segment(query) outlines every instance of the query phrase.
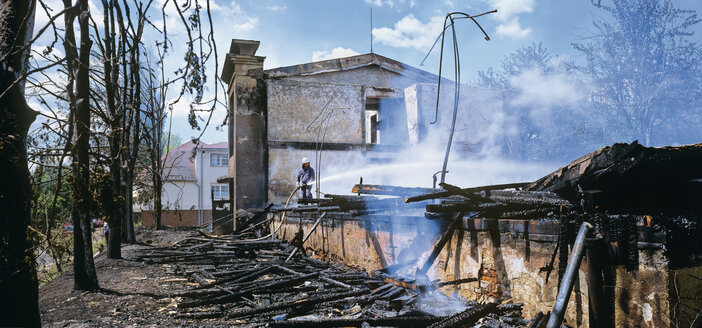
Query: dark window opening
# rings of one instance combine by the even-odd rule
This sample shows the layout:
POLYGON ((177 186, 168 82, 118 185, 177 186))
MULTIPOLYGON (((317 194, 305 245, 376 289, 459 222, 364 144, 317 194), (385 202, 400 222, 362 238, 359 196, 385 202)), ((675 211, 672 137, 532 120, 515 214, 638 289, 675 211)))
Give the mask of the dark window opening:
POLYGON ((400 145, 408 142, 408 136, 407 119, 404 102, 402 98, 384 98, 366 97, 365 118, 365 127, 366 131, 365 140, 366 144, 400 145))

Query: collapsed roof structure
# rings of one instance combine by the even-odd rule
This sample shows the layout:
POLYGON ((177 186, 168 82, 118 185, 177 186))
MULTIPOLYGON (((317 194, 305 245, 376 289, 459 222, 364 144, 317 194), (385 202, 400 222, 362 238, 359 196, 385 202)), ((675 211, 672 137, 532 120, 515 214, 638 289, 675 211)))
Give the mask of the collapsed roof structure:
POLYGON ((595 226, 586 243, 587 258, 580 270, 581 279, 575 283, 578 293, 571 297, 565 318, 570 325, 623 326, 645 324, 653 326, 671 326, 673 321, 691 323, 702 305, 699 301, 702 243, 698 237, 701 233, 702 175, 702 144, 677 147, 651 148, 635 143, 616 144, 595 151, 534 182, 463 188, 444 183, 438 190, 358 183, 351 191, 357 195, 328 195, 324 198, 299 201, 300 205, 292 207, 274 207, 272 211, 287 214, 276 217, 282 227, 280 237, 290 239, 302 229, 312 236, 305 247, 324 258, 340 260, 346 264, 384 273, 410 284, 423 284, 432 279, 457 280, 469 278, 465 284, 444 288, 446 293, 457 292, 468 299, 488 302, 507 297, 524 304, 523 312, 528 318, 551 309, 558 285, 565 273, 574 244, 578 226, 585 221, 595 226), (311 225, 316 213, 326 213, 320 229, 311 225))

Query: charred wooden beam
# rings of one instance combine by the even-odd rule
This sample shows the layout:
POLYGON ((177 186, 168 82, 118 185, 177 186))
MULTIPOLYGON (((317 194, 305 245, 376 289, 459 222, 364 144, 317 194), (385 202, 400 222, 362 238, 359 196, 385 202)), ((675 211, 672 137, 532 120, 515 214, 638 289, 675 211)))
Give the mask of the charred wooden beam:
POLYGON ((513 211, 505 212, 501 213, 500 218, 507 219, 536 219, 545 218, 560 212, 557 207, 545 207, 543 208, 529 209, 525 210, 513 211))
POLYGON ((439 282, 438 281, 437 286, 441 287, 451 285, 457 285, 465 283, 473 282, 478 281, 478 278, 470 277, 468 278, 464 278, 451 281, 447 281, 439 282))
POLYGON ((353 297, 365 294, 370 291, 367 289, 360 289, 348 292, 340 293, 333 293, 325 295, 321 295, 316 297, 304 298, 297 299, 289 302, 273 304, 268 306, 264 306, 256 308, 236 311, 232 312, 227 316, 230 318, 236 318, 274 311, 312 306, 316 304, 345 298, 349 297, 353 297))
POLYGON ((351 193, 358 194, 387 195, 388 196, 398 196, 405 197, 431 193, 439 191, 440 190, 428 188, 408 187, 404 187, 388 185, 376 185, 360 184, 356 184, 352 189, 351 193))
POLYGON ((193 273, 192 275, 191 273, 191 278, 196 282, 203 286, 207 285, 208 283, 201 275, 197 273, 193 273))
POLYGON ((528 327, 529 328, 542 328, 546 325, 547 319, 550 314, 550 313, 545 315, 543 312, 538 312, 531 320, 531 322, 528 327))
POLYGON ((210 299, 198 300, 187 302, 178 303, 178 308, 188 308, 205 305, 230 303, 237 300, 242 296, 254 292, 258 289, 267 289, 285 287, 303 282, 306 280, 315 278, 319 276, 318 271, 313 273, 307 274, 300 276, 296 276, 280 279, 276 279, 272 282, 267 282, 260 285, 239 290, 233 294, 225 295, 210 299))
POLYGON ((508 303, 506 304, 501 304, 497 306, 496 311, 499 312, 504 312, 521 311, 523 307, 523 303, 508 303))
POLYGON ((460 212, 455 216, 453 220, 447 228, 442 236, 435 246, 432 252, 429 256, 424 263, 422 267, 417 270, 417 276, 424 276, 429 269, 433 264, 436 259, 443 248, 453 234, 454 230, 459 226, 459 224, 462 220, 464 213, 460 212))
POLYGON ((425 327, 439 320, 439 318, 432 316, 395 316, 397 317, 383 318, 359 318, 355 319, 339 318, 331 319, 309 320, 298 320, 276 321, 269 324, 272 327, 362 327, 366 323, 372 326, 405 327, 425 327))
POLYGON ((294 207, 276 208, 272 209, 272 212, 292 212, 296 213, 311 212, 318 212, 335 211, 339 211, 342 209, 338 206, 301 206, 299 207, 294 207))
POLYGON ((213 274, 206 270, 206 269, 203 268, 199 270, 199 273, 203 276, 208 279, 216 279, 216 278, 213 274))
MULTIPOLYGON (((407 208, 409 206, 403 202, 402 198, 381 198, 370 196, 362 196, 338 195, 328 194, 324 196, 331 199, 333 201, 329 205, 336 205, 340 207, 342 211, 365 210, 390 210, 403 208, 407 208)), ((416 206, 423 206, 419 204, 416 206)))
POLYGON ((243 229, 254 226, 266 219, 266 215, 270 212, 274 205, 273 203, 269 203, 262 210, 257 210, 255 214, 250 218, 246 217, 239 219, 238 216, 236 221, 237 227, 237 231, 241 231, 243 229))
POLYGON ((593 326, 600 327, 606 327, 613 326, 615 322, 608 322, 609 314, 609 307, 605 305, 604 292, 604 279, 603 271, 606 266, 609 266, 609 254, 604 241, 602 238, 588 238, 586 241, 586 254, 587 274, 588 296, 589 321, 593 326))
POLYGON ((439 184, 443 188, 448 191, 467 198, 474 201, 478 201, 484 203, 490 203, 494 202, 492 199, 481 196, 474 192, 465 191, 459 187, 443 182, 439 184))
POLYGON ((302 198, 304 199, 298 199, 298 204, 308 204, 306 205, 313 204, 328 204, 332 202, 332 199, 324 198, 316 198, 306 199, 302 198))
MULTIPOLYGON (((328 277, 322 276, 321 275, 320 280, 343 288, 349 289, 353 289, 353 287, 328 277)), ((279 270, 290 274, 299 275, 303 275, 303 273, 298 272, 283 266, 279 265, 274 265, 275 268, 279 270)))
MULTIPOLYGON (((474 193, 482 191, 495 190, 507 189, 514 188, 522 188, 532 183, 513 183, 511 184, 504 184, 485 186, 476 187, 468 188, 462 188, 461 191, 464 192, 474 193)), ((416 196, 405 198, 405 203, 415 202, 425 200, 441 198, 445 198, 451 196, 457 195, 456 191, 442 191, 444 192, 439 192, 416 196)))
POLYGON ((333 279, 341 281, 358 280, 364 280, 369 279, 369 276, 359 273, 339 273, 335 274, 327 274, 326 276, 333 279))
POLYGON ((398 279, 393 277, 386 276, 384 280, 384 282, 393 284, 400 287, 417 291, 424 290, 426 290, 426 286, 417 283, 416 280, 408 281, 402 279, 398 279))
POLYGON ((219 311, 204 311, 200 312, 182 313, 175 314, 174 318, 187 319, 207 319, 218 318, 223 316, 223 312, 219 311))
MULTIPOLYGON (((262 268, 261 267, 257 267, 239 274, 224 278, 218 279, 213 282, 208 282, 196 288, 197 289, 209 288, 214 286, 219 285, 230 283, 238 284, 251 281, 262 275, 264 275, 270 272, 274 269, 272 266, 267 266, 262 268)), ((179 295, 181 296, 196 296, 201 294, 201 292, 187 291, 179 295)))
POLYGON ((449 317, 429 326, 431 328, 440 328, 463 327, 473 326, 479 319, 491 313, 495 312, 497 305, 496 303, 488 303, 486 304, 479 304, 459 313, 449 317))
POLYGON ((557 207, 557 206, 572 207, 571 203, 552 192, 540 191, 506 190, 496 190, 490 192, 489 198, 494 201, 509 204, 518 204, 529 205, 534 207, 550 206, 557 207))
POLYGON ((378 295, 383 293, 392 288, 395 285, 392 283, 387 283, 371 291, 371 295, 378 295))
MULTIPOLYGON (((308 239, 320 223, 321 221, 327 213, 328 212, 323 212, 315 222, 313 225, 303 238, 300 243, 301 247, 304 247, 304 244, 308 239)), ((297 252, 300 249, 296 246, 291 252, 284 262, 288 262, 297 252)))
POLYGON ((493 203, 489 204, 476 204, 465 202, 449 202, 451 203, 433 204, 426 204, 426 212, 441 213, 470 212, 490 212, 494 214, 500 214, 504 210, 508 208, 505 204, 497 204, 493 203))
POLYGON ((390 288, 382 292, 372 295, 378 299, 388 298, 393 296, 405 290, 401 287, 394 285, 390 288))

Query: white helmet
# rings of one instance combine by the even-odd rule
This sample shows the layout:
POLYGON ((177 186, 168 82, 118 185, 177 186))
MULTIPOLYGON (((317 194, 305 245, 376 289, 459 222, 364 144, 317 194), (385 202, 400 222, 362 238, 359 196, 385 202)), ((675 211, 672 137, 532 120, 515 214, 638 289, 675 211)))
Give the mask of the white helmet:
POLYGON ((306 157, 304 157, 301 162, 303 163, 301 164, 310 163, 310 160, 306 157))

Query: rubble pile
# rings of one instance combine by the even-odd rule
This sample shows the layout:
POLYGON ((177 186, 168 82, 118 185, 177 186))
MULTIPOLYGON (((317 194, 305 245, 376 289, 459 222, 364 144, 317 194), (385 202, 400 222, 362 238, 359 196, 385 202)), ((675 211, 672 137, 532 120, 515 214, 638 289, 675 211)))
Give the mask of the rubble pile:
POLYGON ((136 260, 151 264, 171 264, 174 274, 187 277, 189 287, 171 294, 177 301, 176 318, 209 320, 225 319, 256 326, 287 327, 309 326, 324 327, 373 326, 396 327, 462 327, 468 325, 482 327, 521 327, 530 324, 521 317, 521 303, 490 304, 465 303, 465 310, 453 315, 434 315, 419 307, 417 300, 433 293, 441 293, 440 287, 460 283, 436 281, 421 284, 413 280, 392 277, 379 271, 372 274, 301 255, 286 260, 295 247, 283 241, 269 238, 249 239, 210 236, 202 233, 182 240, 172 246, 145 248, 136 260))
MULTIPOLYGON (((471 229, 487 231, 499 248, 501 231, 523 233, 528 251, 530 230, 553 225, 556 246, 548 264, 543 269, 546 283, 555 269, 554 280, 563 281, 569 261, 569 249, 575 249, 578 227, 587 226, 579 246, 583 246, 587 237, 588 293, 594 295, 590 301, 597 312, 590 320, 614 323, 614 266, 624 265, 628 271, 639 270, 639 250, 663 250, 671 268, 695 265, 696 260, 685 255, 702 249, 699 239, 702 196, 702 177, 698 167, 702 160, 702 146, 649 148, 633 143, 609 146, 587 155, 537 181, 465 188, 442 182, 439 189, 415 188, 359 183, 353 187, 351 195, 324 194, 324 198, 300 199, 296 205, 269 204, 264 209, 237 212, 237 233, 230 237, 215 237, 204 234, 186 239, 171 247, 153 248, 138 258, 148 263, 174 265, 176 274, 186 276, 195 286, 179 293, 177 318, 206 320, 220 318, 259 325, 334 327, 344 326, 441 327, 544 327, 550 315, 540 313, 530 320, 522 318, 522 304, 502 303, 498 296, 482 304, 465 302, 448 313, 439 313, 423 306, 428 296, 442 294, 441 287, 475 281, 479 278, 465 278, 452 281, 429 281, 428 272, 456 232, 471 229), (383 222, 389 217, 437 222, 440 228, 432 248, 419 250, 429 256, 388 263, 379 255, 382 269, 368 273, 311 258, 304 254, 305 243, 325 217, 331 220, 346 219, 370 222, 383 222), (282 224, 298 232, 288 241, 275 239, 282 224), (399 268, 416 267, 413 277, 398 276, 399 268), (308 228, 303 235, 303 221, 308 228)), ((366 240, 382 255, 382 245, 370 232, 366 240)))

